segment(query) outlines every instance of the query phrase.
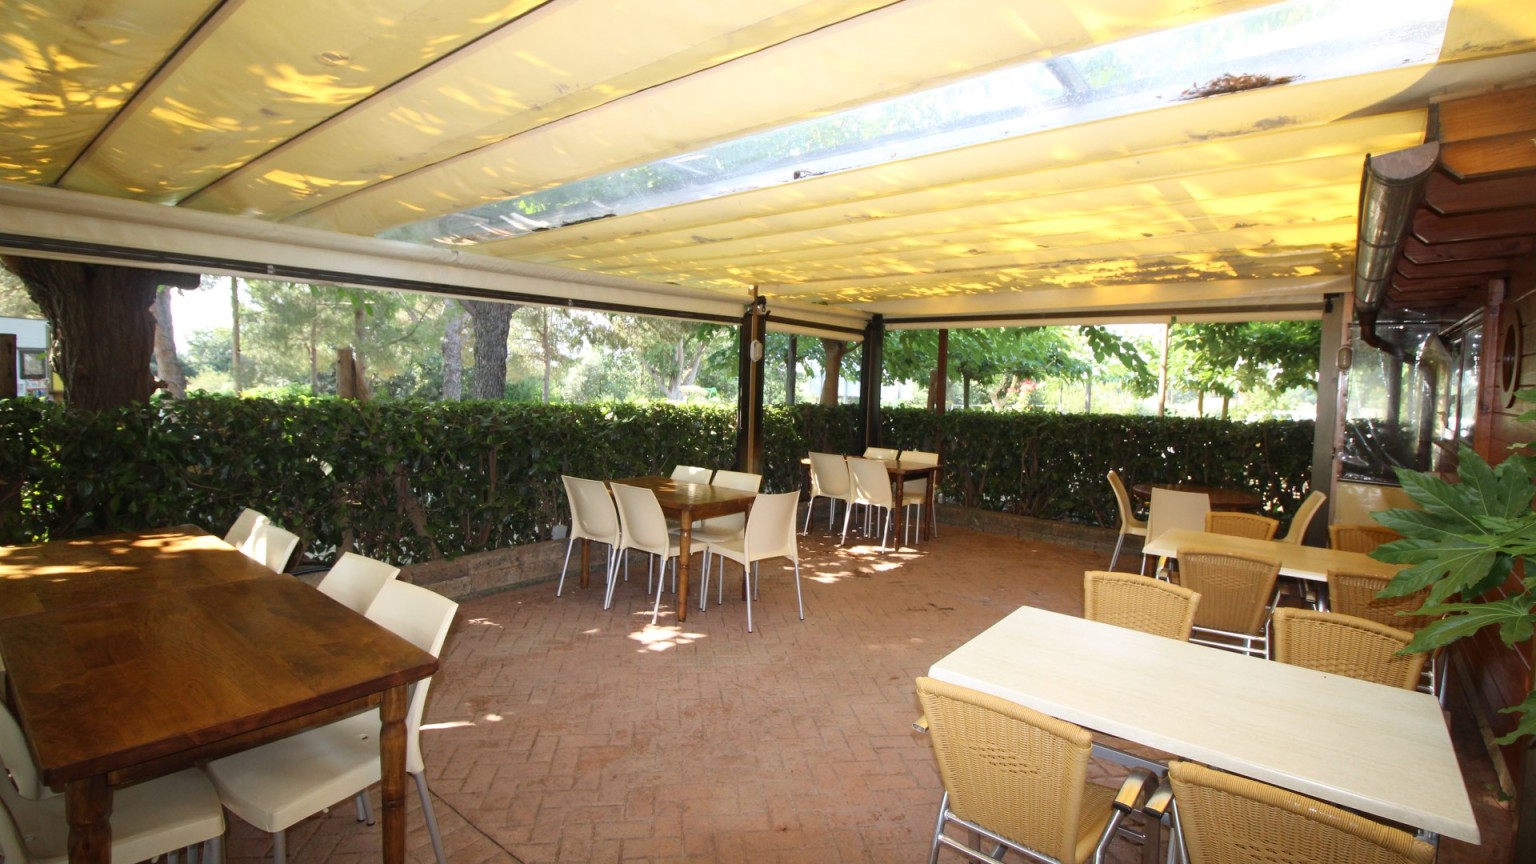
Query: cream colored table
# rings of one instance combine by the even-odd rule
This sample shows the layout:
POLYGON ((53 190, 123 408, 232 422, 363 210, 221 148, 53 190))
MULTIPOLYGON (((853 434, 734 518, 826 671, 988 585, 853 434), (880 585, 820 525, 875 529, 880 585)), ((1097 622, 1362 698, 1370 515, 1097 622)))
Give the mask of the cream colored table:
POLYGON ((1187 643, 1031 607, 1022 607, 930 667, 929 676, 988 693, 1073 723, 1439 835, 1478 844, 1479 832, 1440 707, 1432 696, 1187 643))
POLYGON ((1380 575, 1389 579, 1402 569, 1402 565, 1385 563, 1360 553, 1338 551, 1324 548, 1188 530, 1178 529, 1165 532, 1144 544, 1144 554, 1176 559, 1180 547, 1198 547, 1256 555, 1280 561, 1280 575, 1312 581, 1325 582, 1328 569, 1380 575))

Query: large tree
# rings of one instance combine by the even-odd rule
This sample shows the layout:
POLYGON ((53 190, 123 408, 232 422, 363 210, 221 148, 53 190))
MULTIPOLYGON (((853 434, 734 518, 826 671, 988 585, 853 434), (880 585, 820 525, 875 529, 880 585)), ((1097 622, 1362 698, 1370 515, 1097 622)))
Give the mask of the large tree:
POLYGON ((1173 329, 1173 364, 1177 385, 1197 394, 1200 413, 1204 414, 1204 396, 1209 393, 1222 397, 1221 417, 1227 418, 1231 398, 1239 391, 1279 393, 1292 388, 1315 386, 1318 364, 1321 333, 1319 322, 1282 321, 1175 325, 1173 329))
POLYGON ((181 399, 186 394, 186 378, 176 350, 169 288, 161 288, 151 308, 155 324, 154 341, 154 357, 156 374, 170 396, 181 399))
POLYGON ((160 285, 189 288, 197 287, 198 275, 77 262, 5 256, 0 262, 23 281, 30 296, 50 321, 54 333, 53 364, 64 383, 66 399, 70 405, 91 410, 101 410, 149 400, 156 387, 150 364, 154 343, 154 321, 150 310, 160 285))
POLYGON ((474 360, 470 396, 475 399, 505 399, 507 376, 508 342, 511 315, 520 307, 515 304, 492 301, 460 299, 461 303, 471 316, 474 342, 474 360))

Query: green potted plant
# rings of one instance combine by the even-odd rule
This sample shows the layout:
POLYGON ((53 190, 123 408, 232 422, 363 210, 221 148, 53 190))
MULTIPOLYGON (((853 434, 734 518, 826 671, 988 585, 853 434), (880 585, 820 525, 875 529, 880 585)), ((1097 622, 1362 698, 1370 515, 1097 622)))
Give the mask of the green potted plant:
MULTIPOLYGON (((1489 626, 1498 626, 1501 640, 1511 646, 1529 639, 1536 627, 1536 511, 1532 508, 1536 492, 1536 457, 1516 452, 1494 467, 1464 445, 1459 451, 1457 474, 1460 482, 1447 482, 1435 474, 1400 469, 1396 472, 1404 490, 1423 509, 1396 509, 1374 514, 1377 522, 1402 534, 1404 539, 1385 544, 1372 554, 1380 560, 1408 565, 1383 589, 1384 596, 1406 596, 1427 588, 1430 592, 1419 613, 1445 616, 1419 631, 1406 651, 1428 651, 1445 646, 1489 626), (1505 584, 1518 561, 1522 564, 1521 590, 1498 599, 1484 599, 1491 590, 1505 584)), ((1520 704, 1503 710, 1522 714, 1515 729, 1499 741, 1505 744, 1536 731, 1536 694, 1532 692, 1520 704)), ((1523 401, 1536 402, 1536 389, 1517 393, 1523 401)), ((1536 418, 1536 410, 1521 416, 1521 420, 1536 418)))

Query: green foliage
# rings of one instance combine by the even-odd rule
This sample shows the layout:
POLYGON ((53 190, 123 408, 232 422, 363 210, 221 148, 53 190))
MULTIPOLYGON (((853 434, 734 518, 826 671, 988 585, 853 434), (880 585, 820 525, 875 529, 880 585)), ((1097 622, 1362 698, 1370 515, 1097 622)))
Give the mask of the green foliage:
MULTIPOLYGON (((301 535, 306 556, 326 560, 344 548, 400 564, 544 540, 566 517, 560 474, 609 478, 669 472, 678 463, 733 468, 737 443, 734 409, 670 404, 544 405, 535 403, 378 401, 365 403, 330 398, 246 399, 203 395, 92 414, 78 413, 45 400, 0 400, 0 543, 22 543, 190 522, 218 532, 248 505, 301 535)), ((1111 527, 1118 516, 1103 475, 1115 467, 1130 481, 1182 480, 1262 489, 1272 512, 1292 513, 1306 490, 1312 423, 1233 424, 1210 420, 972 412, 931 413, 917 408, 883 412, 883 441, 907 449, 943 449, 943 493, 961 504, 1111 527)), ((804 488, 806 452, 861 452, 857 405, 794 404, 764 410, 764 491, 804 488)))
MULTIPOLYGON (((1383 590, 1385 596, 1406 596, 1428 588, 1428 597, 1417 614, 1445 616, 1421 629, 1404 651, 1417 652, 1435 650, 1490 626, 1498 626, 1500 639, 1510 647, 1529 639, 1536 630, 1536 571, 1536 514, 1531 507, 1536 494, 1536 458, 1516 452, 1498 466, 1491 466, 1465 445, 1458 453, 1458 483, 1448 483, 1433 474, 1397 469, 1404 490, 1422 509, 1395 509, 1374 515, 1377 521, 1403 535, 1404 539, 1384 544, 1372 554, 1380 560, 1408 565, 1383 590), (1521 591, 1503 590, 1518 560, 1522 565, 1521 591)), ((1499 741, 1503 744, 1536 732, 1536 693, 1531 693, 1519 705, 1505 710, 1523 715, 1514 730, 1499 741)), ((1526 401, 1536 401, 1536 391, 1521 391, 1518 395, 1526 401)))

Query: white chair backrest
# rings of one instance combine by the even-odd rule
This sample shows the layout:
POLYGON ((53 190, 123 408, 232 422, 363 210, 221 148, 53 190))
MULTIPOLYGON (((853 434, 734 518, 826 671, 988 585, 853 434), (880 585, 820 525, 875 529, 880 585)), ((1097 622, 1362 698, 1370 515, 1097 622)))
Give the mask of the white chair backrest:
POLYGON ((8 864, 32 864, 32 857, 28 848, 14 819, 6 806, 0 806, 0 854, 8 864))
POLYGON ((1294 516, 1285 536, 1279 539, 1283 542, 1300 545, 1304 542, 1306 532, 1311 522, 1326 500, 1328 495, 1318 490, 1311 490, 1294 516))
POLYGON ((677 465, 671 473, 671 479, 704 484, 709 484, 713 473, 712 469, 694 466, 677 465))
POLYGON ((863 454, 864 458, 882 460, 894 460, 898 458, 899 452, 897 449, 880 447, 867 447, 863 454))
POLYGON ((869 503, 884 507, 892 507, 892 492, 890 476, 883 461, 859 458, 849 458, 847 462, 850 470, 855 496, 858 501, 869 503))
POLYGON ((228 545, 238 548, 242 547, 249 539, 256 527, 269 521, 268 517, 261 513, 249 508, 244 508, 240 513, 225 535, 224 540, 228 545))
POLYGON ((601 481, 562 475, 572 516, 571 538, 591 539, 614 545, 618 543, 620 527, 614 505, 614 501, 605 484, 601 481))
POLYGON ((670 538, 664 514, 652 489, 610 483, 618 509, 624 547, 636 549, 665 557, 670 552, 670 538))
POLYGON ((759 492, 762 478, 760 474, 742 472, 731 470, 720 470, 715 472, 711 485, 740 491, 759 492))
POLYGON ((1147 532, 1148 542, 1152 542, 1163 533, 1169 530, 1181 529, 1204 532, 1206 515, 1210 512, 1209 495, 1202 493, 1194 493, 1165 489, 1153 486, 1147 532))
POLYGON ((258 525, 241 549, 247 556, 262 563, 275 572, 283 573, 298 543, 298 536, 268 522, 258 525))
POLYGON ((851 479, 846 459, 842 455, 817 452, 809 453, 814 484, 820 494, 828 497, 839 498, 847 497, 851 490, 851 479))
MULTIPOLYGON (((41 784, 40 777, 30 752, 29 744, 18 722, 7 706, 0 702, 0 761, 9 772, 15 787, 22 797, 31 800, 43 800, 55 797, 62 793, 54 792, 41 784)), ((5 850, 8 861, 10 850, 5 850)), ((1 777, 0 782, 7 782, 1 777)))
MULTIPOLYGON (((435 657, 439 656, 459 604, 431 590, 409 583, 392 580, 385 583, 365 614, 368 618, 435 657)), ((406 715, 407 737, 406 768, 411 774, 419 774, 425 769, 419 742, 420 727, 431 677, 415 682, 406 715)))
POLYGON ((903 450, 900 455, 900 461, 904 463, 910 463, 914 465, 927 466, 935 466, 939 464, 939 454, 935 452, 912 450, 903 450))
POLYGON ((797 539, 795 528, 796 510, 800 493, 796 491, 777 494, 759 494, 755 500, 747 520, 743 549, 748 560, 761 560, 766 558, 785 557, 798 562, 797 539))
POLYGON ((355 553, 349 552, 342 555, 316 586, 318 590, 360 614, 364 614, 376 598, 383 585, 397 576, 401 568, 355 553))

